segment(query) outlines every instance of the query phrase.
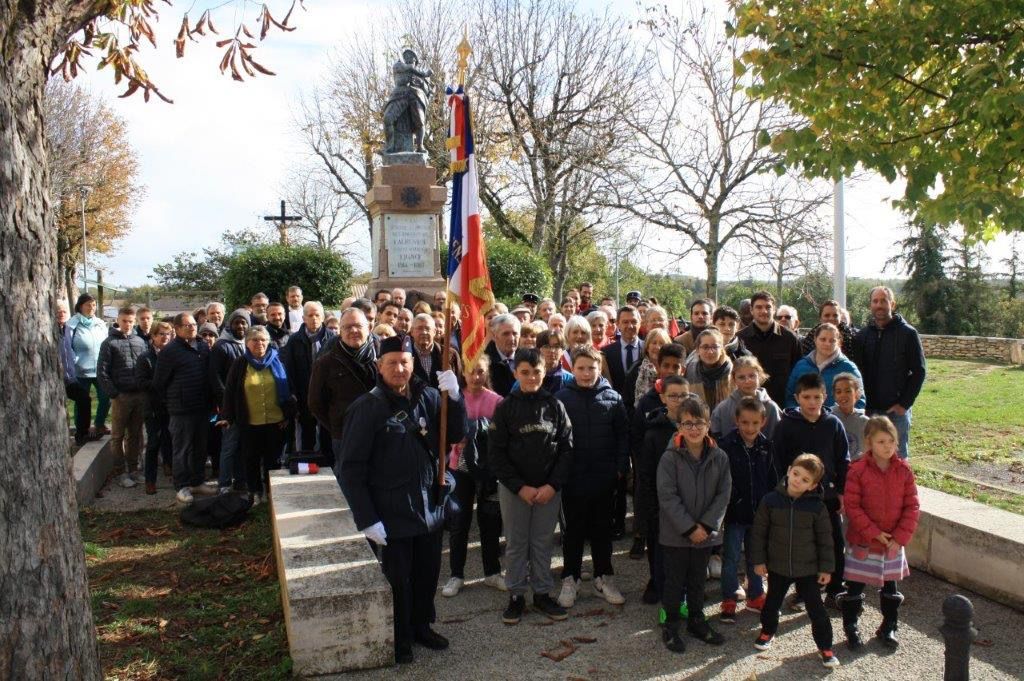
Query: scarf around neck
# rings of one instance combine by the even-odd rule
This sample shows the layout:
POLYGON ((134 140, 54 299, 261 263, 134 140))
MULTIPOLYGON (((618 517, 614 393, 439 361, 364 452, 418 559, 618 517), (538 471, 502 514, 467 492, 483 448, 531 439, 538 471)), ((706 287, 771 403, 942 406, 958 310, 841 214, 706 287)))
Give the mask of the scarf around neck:
POLYGON ((705 400, 709 408, 712 409, 729 394, 729 378, 732 366, 731 362, 727 358, 715 367, 707 367, 698 359, 697 364, 698 375, 702 382, 705 400))
POLYGON ((254 357, 247 347, 244 352, 244 356, 249 365, 256 371, 269 369, 274 379, 277 392, 278 406, 285 406, 290 396, 286 373, 276 348, 270 346, 264 356, 258 359, 254 357))
POLYGON ((96 320, 96 316, 90 317, 86 317, 80 313, 76 313, 73 317, 77 320, 75 326, 80 326, 86 329, 90 329, 96 320))

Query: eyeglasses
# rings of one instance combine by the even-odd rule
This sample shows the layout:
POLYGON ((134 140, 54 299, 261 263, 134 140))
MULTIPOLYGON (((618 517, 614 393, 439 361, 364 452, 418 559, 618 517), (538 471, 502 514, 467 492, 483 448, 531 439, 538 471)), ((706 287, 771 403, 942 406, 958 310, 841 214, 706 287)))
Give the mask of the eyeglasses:
POLYGON ((681 401, 687 397, 687 393, 681 393, 679 394, 664 394, 665 400, 676 401, 681 401))
POLYGON ((183 323, 179 325, 179 326, 183 328, 197 328, 198 325, 195 323, 183 323))
POLYGON ((716 351, 720 350, 722 346, 718 344, 713 345, 700 345, 699 348, 700 351, 716 351))
POLYGON ((792 315, 779 315, 775 317, 777 318, 775 319, 780 320, 784 319, 788 320, 792 319, 792 315))
POLYGON ((680 429, 693 430, 701 429, 708 424, 704 421, 685 421, 679 423, 680 429))

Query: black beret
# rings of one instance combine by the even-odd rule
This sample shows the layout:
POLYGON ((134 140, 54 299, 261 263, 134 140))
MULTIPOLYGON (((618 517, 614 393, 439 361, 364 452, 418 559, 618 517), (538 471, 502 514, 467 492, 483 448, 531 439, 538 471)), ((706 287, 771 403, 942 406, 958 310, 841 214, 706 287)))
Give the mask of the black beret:
POLYGON ((380 355, 382 356, 391 352, 404 352, 413 353, 413 344, 410 336, 403 334, 398 335, 385 338, 380 342, 380 355))

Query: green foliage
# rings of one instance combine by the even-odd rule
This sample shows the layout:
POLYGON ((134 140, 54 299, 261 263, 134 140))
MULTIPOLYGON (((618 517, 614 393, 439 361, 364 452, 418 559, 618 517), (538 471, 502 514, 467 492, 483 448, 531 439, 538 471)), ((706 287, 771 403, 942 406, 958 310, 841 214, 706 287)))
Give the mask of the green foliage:
POLYGON ((225 231, 221 237, 221 241, 217 246, 204 248, 201 254, 193 251, 179 253, 168 263, 159 264, 154 267, 154 274, 150 275, 162 289, 175 291, 194 290, 206 291, 219 290, 222 286, 222 280, 234 256, 247 249, 256 246, 272 243, 269 236, 265 233, 247 229, 225 231))
POLYGON ((550 270, 543 256, 534 252, 527 246, 508 239, 491 237, 487 242, 487 258, 492 287, 496 299, 504 301, 510 304, 519 302, 523 293, 532 292, 543 297, 551 294, 552 278, 550 270))
POLYGON ((1019 2, 999 3, 956 0, 928 3, 905 0, 886 2, 838 2, 834 0, 736 0, 733 32, 764 44, 743 54, 739 68, 751 70, 756 83, 751 92, 767 99, 781 99, 806 122, 773 135, 771 148, 784 154, 784 163, 816 176, 831 177, 852 173, 859 163, 892 181, 899 175, 907 179, 902 205, 931 224, 962 224, 971 236, 991 236, 996 230, 1024 230, 1024 35, 1017 29, 1022 9, 1019 2))
POLYGON ((952 320, 951 302, 954 297, 954 286, 947 274, 948 257, 944 251, 946 242, 949 237, 948 230, 916 219, 907 225, 908 236, 898 243, 902 252, 890 259, 887 264, 901 264, 909 276, 903 288, 901 304, 904 310, 911 308, 916 314, 915 325, 920 332, 928 334, 941 334, 946 333, 952 320))
POLYGON ((230 309, 248 302, 254 293, 264 291, 272 301, 282 301, 288 287, 294 285, 301 286, 305 300, 318 300, 326 307, 335 307, 349 295, 349 282, 352 275, 352 267, 343 257, 335 252, 310 246, 294 246, 267 245, 248 248, 232 258, 223 278, 223 285, 226 301, 230 309))
POLYGON ((161 288, 168 290, 216 290, 220 288, 222 278, 227 268, 229 257, 215 253, 206 253, 202 258, 195 250, 176 254, 170 262, 158 264, 154 268, 153 277, 161 288))

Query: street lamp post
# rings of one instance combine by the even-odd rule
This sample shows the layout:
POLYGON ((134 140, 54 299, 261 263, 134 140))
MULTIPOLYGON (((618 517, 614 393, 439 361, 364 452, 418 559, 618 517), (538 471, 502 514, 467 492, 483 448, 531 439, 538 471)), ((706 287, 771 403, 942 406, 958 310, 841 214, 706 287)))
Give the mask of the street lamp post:
POLYGON ((83 283, 82 293, 88 293, 87 264, 87 234, 85 214, 88 197, 92 190, 92 186, 87 184, 80 184, 79 189, 81 204, 82 240, 83 283))

